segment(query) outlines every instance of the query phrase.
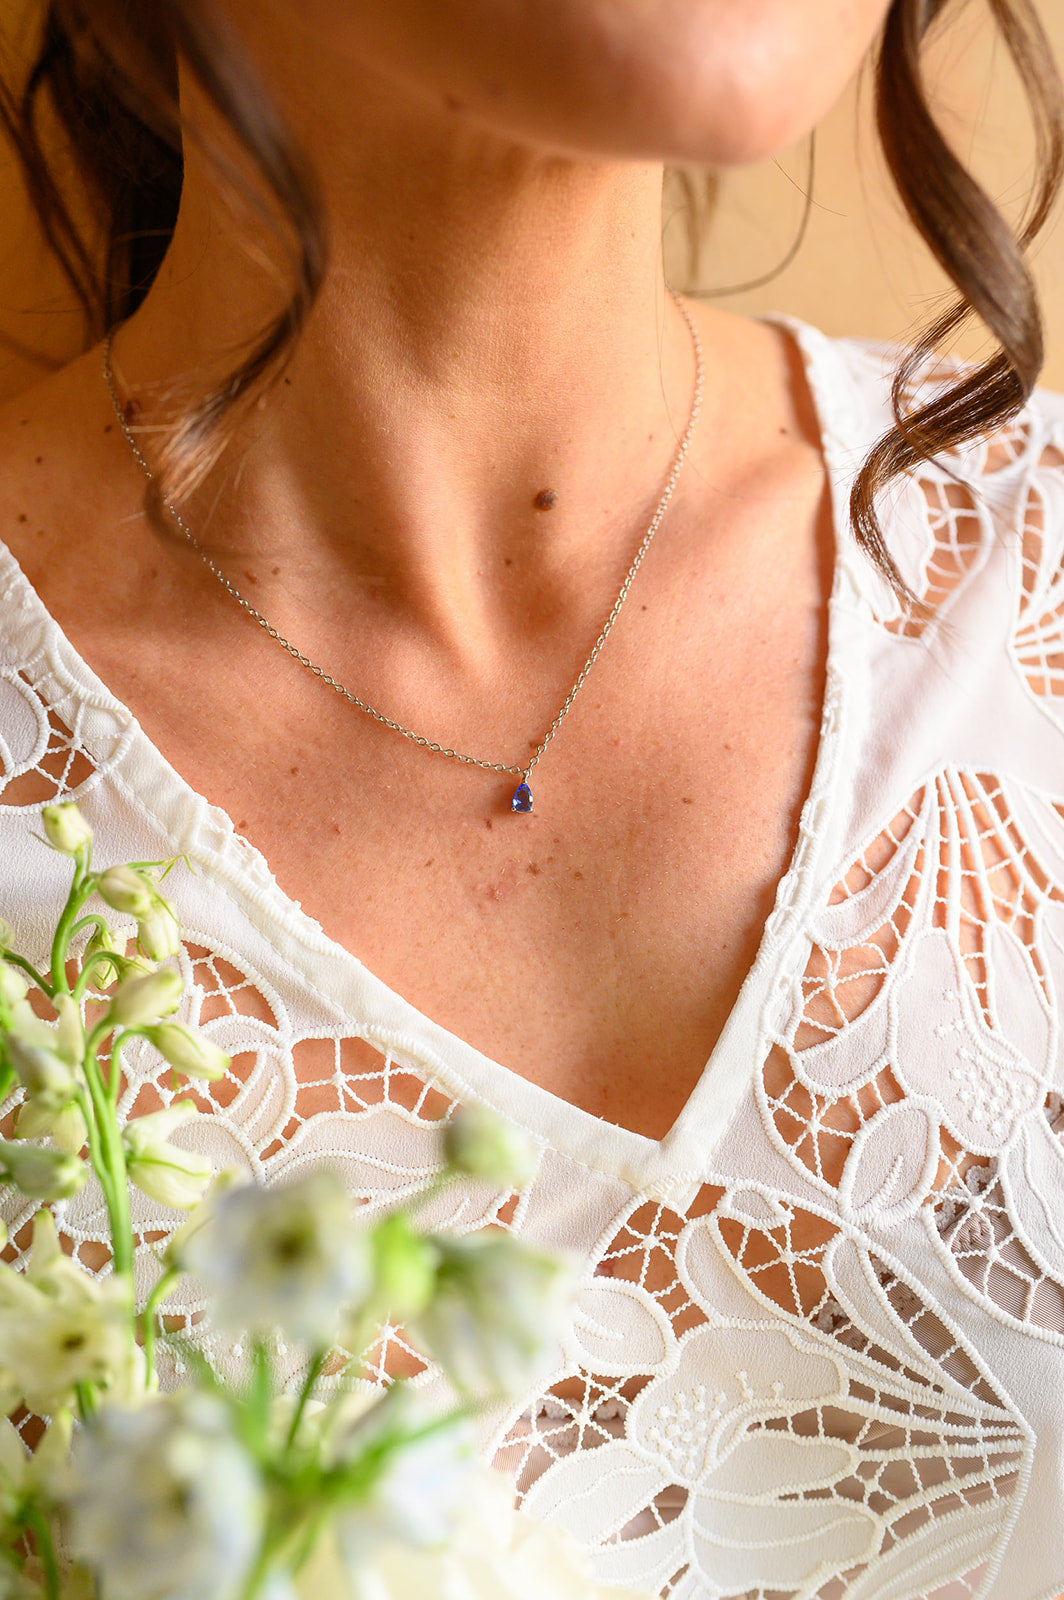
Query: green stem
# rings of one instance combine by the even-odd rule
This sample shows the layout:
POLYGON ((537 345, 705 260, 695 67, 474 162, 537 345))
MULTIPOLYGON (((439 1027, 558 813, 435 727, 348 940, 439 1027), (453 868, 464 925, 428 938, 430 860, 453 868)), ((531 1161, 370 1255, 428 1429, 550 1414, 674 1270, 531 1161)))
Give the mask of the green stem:
POLYGON ((424 1208, 444 1191, 453 1184, 458 1174, 450 1169, 445 1168, 435 1174, 425 1188, 409 1198, 406 1207, 407 1212, 411 1215, 424 1208))
POLYGON ((277 1538, 268 1531, 264 1537, 256 1560, 240 1592, 239 1600, 255 1600, 260 1593, 263 1582, 269 1574, 278 1544, 277 1538))
POLYGON ((307 1503, 298 1508, 286 1503, 284 1510, 286 1515, 276 1514, 268 1518, 266 1530, 255 1562, 240 1592, 239 1600, 258 1600, 263 1583, 280 1560, 286 1570, 297 1570, 315 1544, 318 1534, 329 1517, 312 1515, 308 1528, 306 1514, 311 1508, 307 1503))
POLYGON ((25 973, 48 997, 52 999, 54 991, 44 976, 39 973, 27 959, 10 951, 3 953, 3 960, 25 973))
POLYGON ((129 1201, 129 1190, 124 1148, 108 1086, 103 1081, 98 1062, 90 1047, 84 1057, 84 1071, 93 1110, 99 1147, 95 1152, 90 1142, 93 1165, 104 1191, 110 1223, 114 1270, 131 1278, 133 1262, 133 1243, 129 1201))
POLYGON ((75 866, 75 876, 65 906, 57 924, 51 947, 50 966, 50 975, 52 982, 52 994, 69 993, 70 989, 65 970, 66 958, 73 930, 83 906, 96 887, 86 872, 87 858, 85 863, 78 860, 75 866))
POLYGON ((101 1174, 103 1163, 103 1155, 97 1130, 94 1104, 87 1089, 79 1087, 77 1094, 77 1101, 86 1125, 90 1160, 90 1164, 100 1180, 102 1186, 106 1189, 105 1179, 101 1174))
POLYGON ((99 1045, 111 1030, 111 1023, 105 1015, 88 1035, 86 1041, 86 1057, 96 1060, 99 1045))
POLYGON ((96 967, 106 962, 114 965, 115 957, 112 953, 102 950, 94 952, 83 961, 81 970, 74 984, 72 992, 75 1000, 79 1001, 83 998, 96 967))
POLYGON ((137 1321, 138 1330, 145 1358, 147 1383, 150 1388, 155 1379, 155 1351, 157 1335, 156 1316, 159 1307, 181 1275, 178 1270, 171 1268, 163 1272, 153 1288, 137 1321))
POLYGON ((127 1039, 133 1035, 134 1030, 128 1030, 115 1038, 110 1054, 108 1078, 106 1086, 109 1104, 114 1115, 116 1111, 121 1082, 121 1073, 120 1052, 127 1039))
POLYGON ((23 1524, 32 1533, 35 1549, 43 1569, 47 1600, 60 1600, 60 1576, 49 1522, 41 1507, 30 1502, 26 1505, 23 1515, 23 1524))
POLYGON ((74 1385, 80 1418, 84 1421, 96 1412, 98 1408, 96 1392, 93 1385, 87 1381, 83 1381, 74 1385))
POLYGON ((328 1348, 321 1348, 311 1359, 306 1376, 299 1394, 293 1416, 287 1434, 284 1447, 286 1452, 293 1448, 308 1403, 312 1396, 314 1387, 327 1361, 329 1352, 328 1348))

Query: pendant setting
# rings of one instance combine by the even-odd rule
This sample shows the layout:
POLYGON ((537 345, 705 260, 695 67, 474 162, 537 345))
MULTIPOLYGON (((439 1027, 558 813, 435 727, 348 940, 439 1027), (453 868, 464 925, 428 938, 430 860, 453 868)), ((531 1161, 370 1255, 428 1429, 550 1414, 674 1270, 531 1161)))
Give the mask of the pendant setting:
POLYGON ((512 810, 516 813, 530 813, 533 809, 533 795, 527 783, 522 781, 513 794, 511 802, 512 810))

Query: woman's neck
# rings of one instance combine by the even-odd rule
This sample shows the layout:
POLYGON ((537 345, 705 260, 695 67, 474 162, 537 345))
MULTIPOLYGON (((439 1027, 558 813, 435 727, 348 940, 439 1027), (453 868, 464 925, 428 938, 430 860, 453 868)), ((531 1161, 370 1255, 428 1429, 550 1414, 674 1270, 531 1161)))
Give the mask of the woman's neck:
MULTIPOLYGON (((464 647, 528 605, 529 587, 545 594, 561 584, 595 583, 600 567, 610 574, 652 508, 690 407, 694 362, 688 330, 663 289, 660 259, 660 169, 520 151, 463 126, 436 107, 417 115, 367 86, 339 134, 337 104, 324 83, 313 116, 284 107, 318 168, 330 224, 331 256, 323 289, 285 377, 235 441, 222 467, 189 511, 203 535, 247 552, 281 552, 330 583, 355 584, 464 647)), ((170 254, 146 302, 116 342, 116 364, 125 387, 146 398, 184 376, 193 389, 218 371, 217 352, 238 350, 264 323, 284 292, 248 244, 248 221, 219 199, 212 172, 190 148, 181 215, 170 254)))

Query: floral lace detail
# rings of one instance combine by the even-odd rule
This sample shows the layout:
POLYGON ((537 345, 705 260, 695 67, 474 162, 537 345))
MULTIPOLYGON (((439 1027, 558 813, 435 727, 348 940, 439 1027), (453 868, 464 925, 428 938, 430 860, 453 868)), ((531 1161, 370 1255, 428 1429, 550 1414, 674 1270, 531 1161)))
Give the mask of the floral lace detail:
MULTIPOLYGON (((1064 1498, 1064 1073, 1060 1070, 1064 920, 1064 408, 1047 400, 990 441, 921 469, 890 510, 888 538, 925 609, 905 618, 841 535, 822 752, 797 851, 734 1017, 675 1130, 661 1145, 563 1108, 420 1017, 303 918, 229 822, 185 788, 66 643, 13 570, 0 569, 0 904, 28 948, 43 941, 50 861, 28 835, 39 802, 74 791, 112 860, 187 853, 194 870, 171 879, 183 928, 188 1015, 234 1057, 226 1079, 193 1089, 204 1115, 174 1136, 267 1184, 325 1158, 368 1207, 388 1207, 432 1172, 439 1126, 463 1099, 481 1099, 523 1123, 540 1143, 540 1169, 519 1195, 467 1183, 441 1195, 434 1218, 463 1230, 494 1224, 573 1251, 585 1265, 573 1327, 538 1391, 485 1422, 485 1444, 514 1472, 527 1509, 572 1528, 604 1582, 649 1589, 675 1600, 1014 1600, 1064 1592, 1064 1554, 1046 1533, 1064 1498)), ((803 335, 844 531, 847 478, 887 421, 881 355, 803 335)), ((100 1196, 89 1187, 60 1210, 69 1246, 90 1266, 107 1270, 100 1196)), ((128 1116, 168 1104, 175 1088, 148 1047, 130 1057, 121 1105, 128 1116)), ((178 1215, 137 1197, 138 1269, 145 1286, 178 1215)), ((431 1393, 439 1378, 391 1328, 373 1356, 378 1381, 405 1372, 431 1393)), ((167 1305, 168 1318, 227 1362, 241 1355, 210 1342, 194 1292, 167 1305)), ((24 1242, 28 1211, 9 1215, 14 1251, 24 1242)))

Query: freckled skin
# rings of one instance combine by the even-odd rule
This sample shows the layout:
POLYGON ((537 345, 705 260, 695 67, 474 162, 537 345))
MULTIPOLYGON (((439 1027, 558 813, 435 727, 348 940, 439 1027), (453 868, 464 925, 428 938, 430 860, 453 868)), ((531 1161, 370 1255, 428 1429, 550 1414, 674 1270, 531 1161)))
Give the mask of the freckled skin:
MULTIPOLYGON (((746 161, 807 131, 860 62, 888 0, 303 0, 211 0, 228 9, 294 137, 316 166, 330 225, 331 271, 284 380, 271 392, 269 440, 251 426, 201 500, 212 542, 253 567, 261 610, 313 657, 419 730, 517 764, 524 740, 529 756, 584 657, 641 535, 691 395, 691 341, 660 280, 660 160, 746 161)), ((785 863, 819 721, 820 578, 816 544, 823 469, 790 352, 777 333, 695 306, 706 359, 706 421, 624 622, 535 779, 538 816, 513 818, 505 785, 428 758, 353 714, 251 626, 175 539, 158 543, 137 520, 144 485, 112 422, 96 353, 51 382, 7 484, 0 464, 0 526, 15 533, 19 506, 32 519, 22 538, 58 619, 180 773, 249 829, 283 886, 336 939, 425 1014, 552 1092, 655 1137, 666 1130, 731 1009, 785 863), (100 505, 82 505, 84 482, 101 485, 100 505), (41 525, 52 542, 37 555, 32 530, 41 525), (284 753, 302 754, 285 786, 284 753), (160 581, 144 579, 149 549, 160 581)), ((141 396, 147 421, 173 378, 210 371, 276 308, 193 140, 187 154, 181 222, 166 270, 117 339, 120 393, 141 396)), ((205 109, 186 83, 190 126, 205 109)))

